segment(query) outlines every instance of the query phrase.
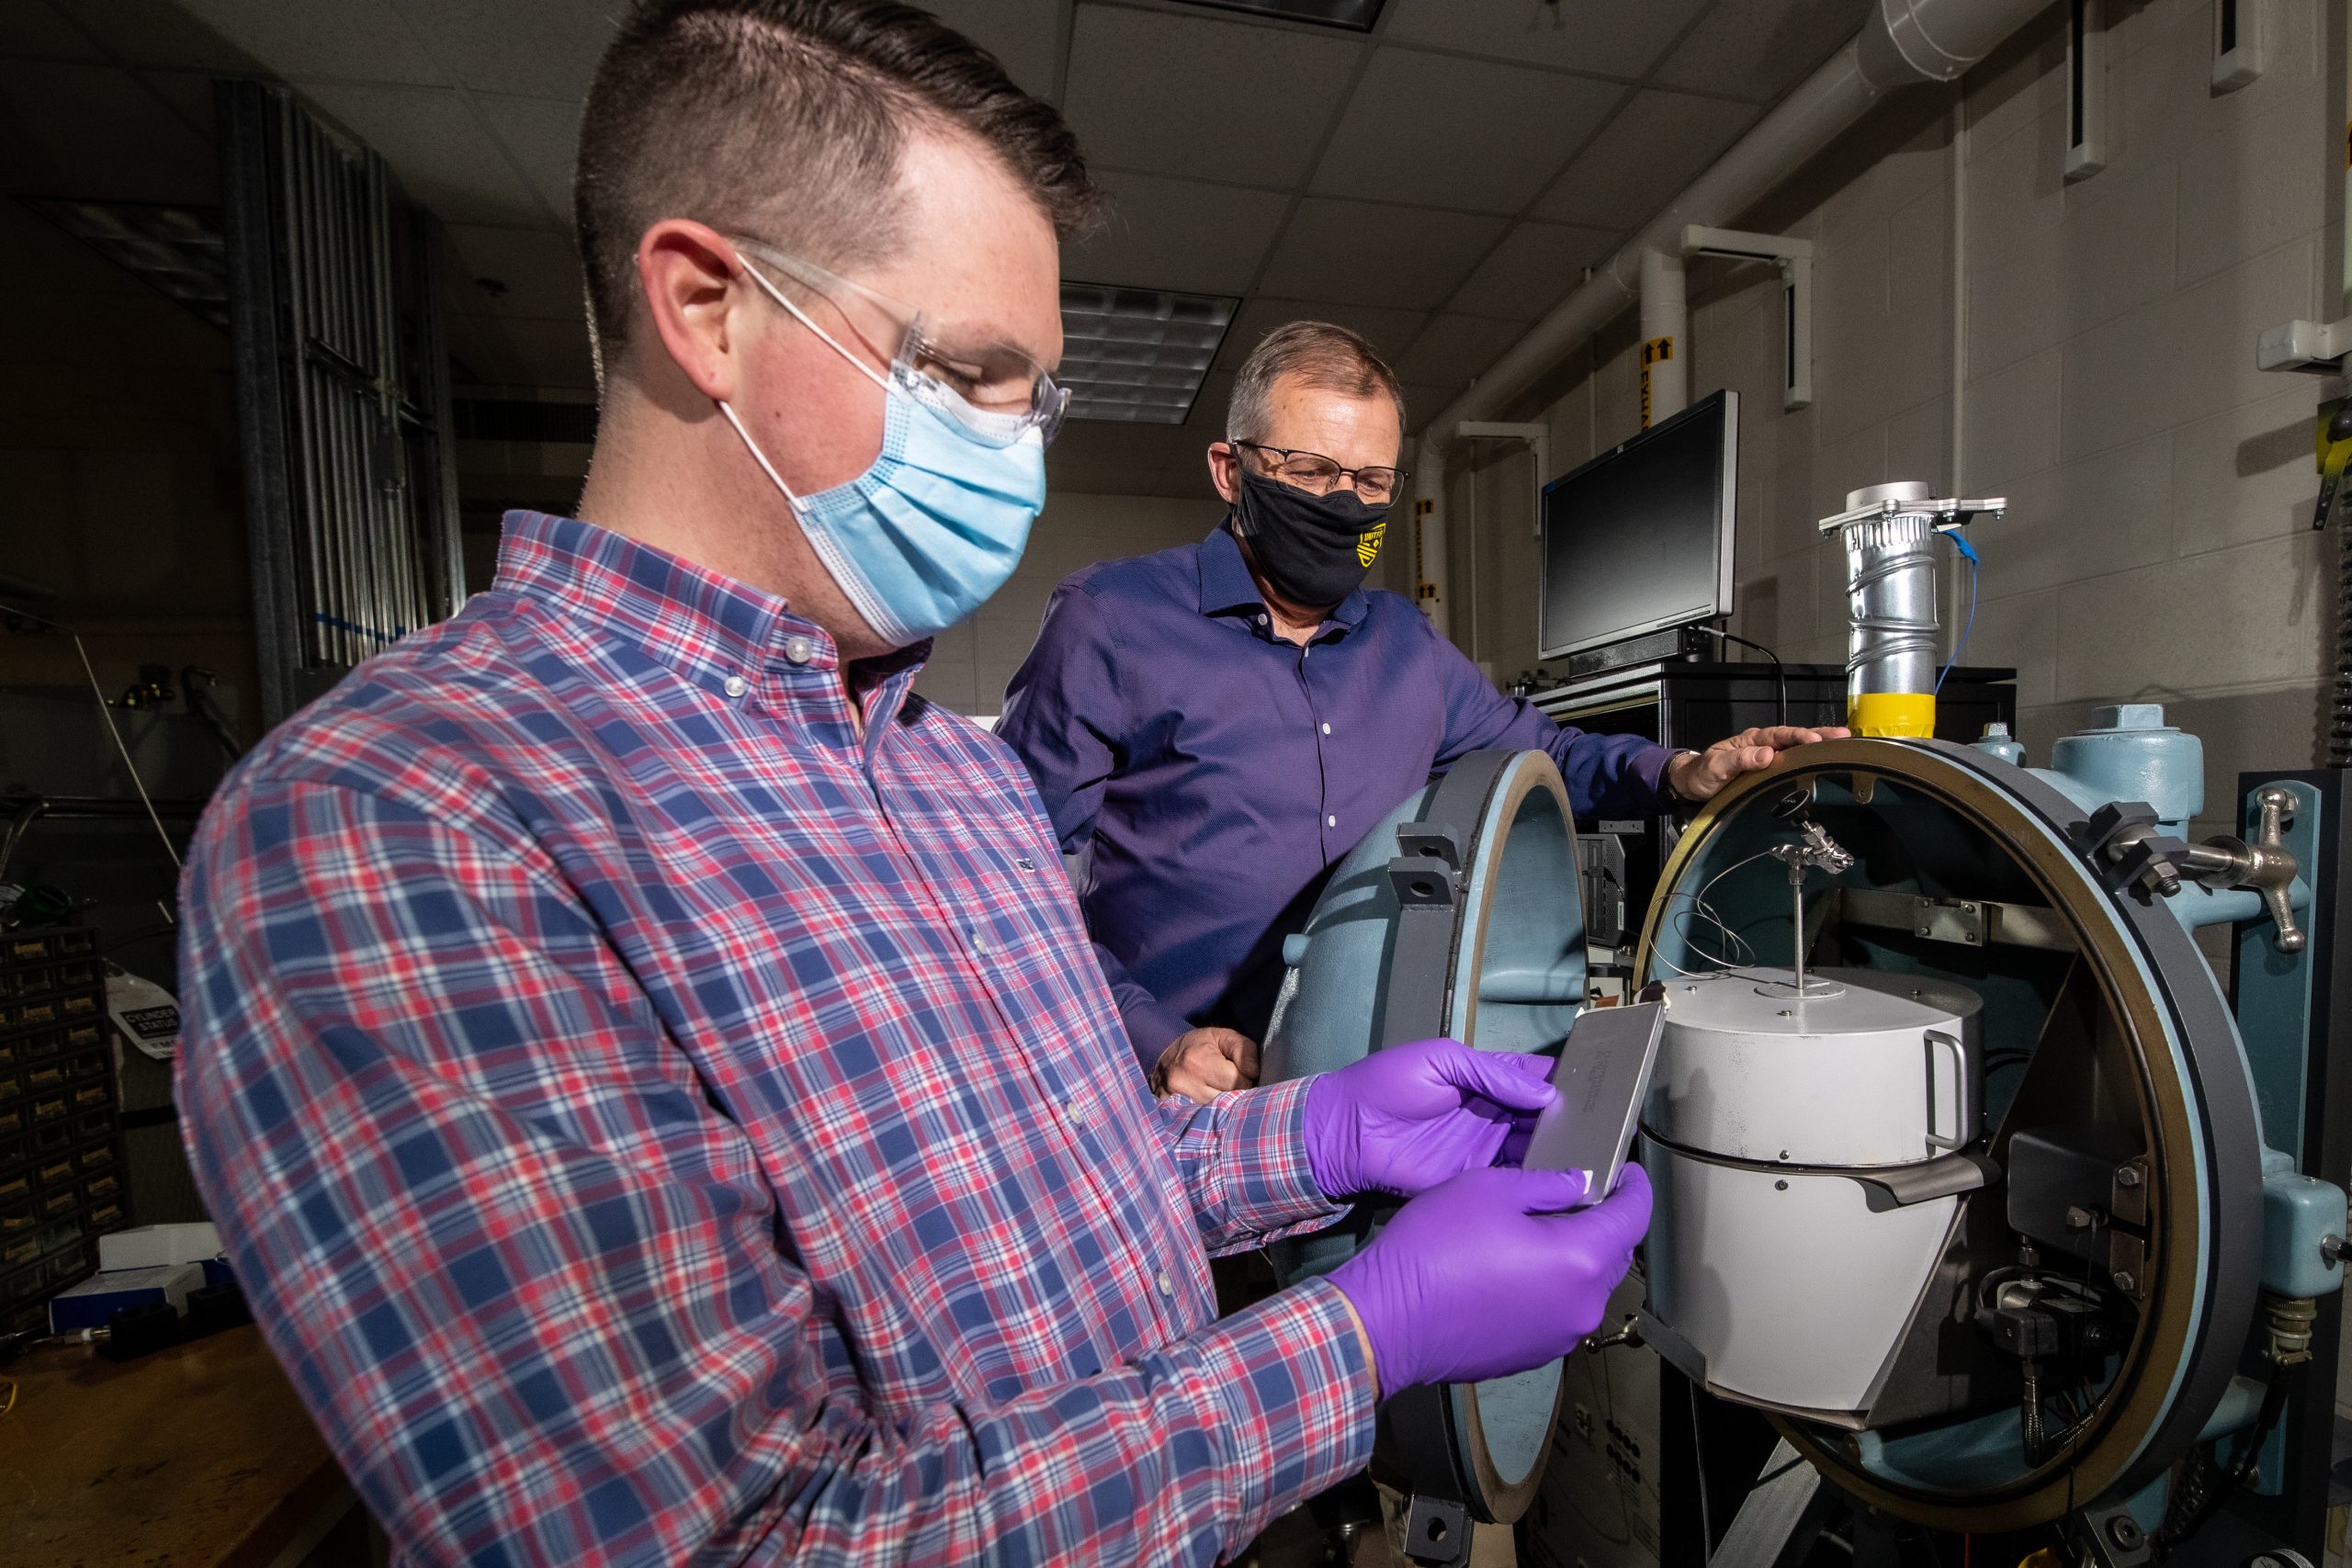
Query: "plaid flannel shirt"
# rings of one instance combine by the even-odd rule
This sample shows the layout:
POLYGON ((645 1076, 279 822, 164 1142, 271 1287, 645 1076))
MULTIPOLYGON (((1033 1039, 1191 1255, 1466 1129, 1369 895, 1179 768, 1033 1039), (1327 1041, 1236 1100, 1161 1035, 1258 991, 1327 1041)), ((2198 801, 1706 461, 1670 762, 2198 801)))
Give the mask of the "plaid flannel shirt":
POLYGON ((404 640, 267 739, 209 809, 187 875, 180 1091, 196 1170, 271 1346, 405 1562, 1204 1562, 1234 1553, 1273 1515, 1365 1463, 1374 1393, 1343 1299, 1320 1280, 1216 1320, 1205 1257, 1329 1222, 1299 1145, 1303 1085, 1155 1105, 1134 1064, 1027 774, 999 741, 909 693, 919 654, 851 672, 872 682, 859 735, 831 640, 773 598, 576 520, 510 515, 496 585, 447 624, 404 640))

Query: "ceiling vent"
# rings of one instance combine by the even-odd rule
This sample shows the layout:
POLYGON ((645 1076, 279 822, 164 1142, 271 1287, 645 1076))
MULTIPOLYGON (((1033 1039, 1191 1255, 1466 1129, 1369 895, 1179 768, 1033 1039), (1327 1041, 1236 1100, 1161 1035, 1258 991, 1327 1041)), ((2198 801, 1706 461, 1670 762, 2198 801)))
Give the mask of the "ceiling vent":
POLYGON ((1095 421, 1180 424, 1186 420, 1239 303, 1233 298, 1069 282, 1063 284, 1061 300, 1065 344, 1057 379, 1072 390, 1069 417, 1095 421))

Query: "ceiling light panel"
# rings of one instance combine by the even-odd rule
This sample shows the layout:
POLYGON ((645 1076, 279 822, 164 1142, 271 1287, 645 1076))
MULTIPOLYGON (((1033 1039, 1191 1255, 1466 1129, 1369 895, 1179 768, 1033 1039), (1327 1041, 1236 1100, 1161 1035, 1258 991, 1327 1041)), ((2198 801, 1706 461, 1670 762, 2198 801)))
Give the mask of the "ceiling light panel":
POLYGON ((1126 423, 1179 424, 1185 421, 1239 304, 1233 298, 1071 282, 1063 285, 1061 301, 1065 343, 1057 379, 1071 389, 1070 418, 1126 423))
POLYGON ((225 329, 230 325, 225 252, 220 216, 217 209, 137 203, 20 197, 28 207, 214 325, 225 329))
POLYGON ((1378 20, 1385 0, 1180 0, 1183 3, 1204 8, 1241 12, 1363 32, 1371 31, 1378 20))

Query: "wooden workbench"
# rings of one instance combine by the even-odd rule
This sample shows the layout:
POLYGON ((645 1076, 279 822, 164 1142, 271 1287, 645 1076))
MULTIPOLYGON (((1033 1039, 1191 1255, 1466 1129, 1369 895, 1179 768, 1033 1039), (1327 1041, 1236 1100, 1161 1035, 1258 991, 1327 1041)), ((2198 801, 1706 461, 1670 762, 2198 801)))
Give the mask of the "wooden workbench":
POLYGON ((14 1410, 0 1419, 0 1568, 262 1568, 296 1561, 354 1506, 354 1495, 281 1371, 250 1325, 127 1363, 113 1363, 81 1347, 40 1349, 0 1370, 20 1384, 14 1410))

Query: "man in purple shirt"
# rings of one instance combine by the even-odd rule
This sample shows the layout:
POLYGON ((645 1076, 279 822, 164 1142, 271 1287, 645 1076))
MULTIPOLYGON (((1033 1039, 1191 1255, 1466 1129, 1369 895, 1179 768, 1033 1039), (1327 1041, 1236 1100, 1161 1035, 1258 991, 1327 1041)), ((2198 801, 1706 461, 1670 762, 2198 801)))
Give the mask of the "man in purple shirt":
POLYGON ((1560 763, 1577 818, 1645 816, 1673 800, 1702 801, 1789 747, 1847 733, 1840 728, 1752 728, 1697 753, 1560 728, 1524 701, 1503 696, 1401 595, 1362 588, 1401 484, 1402 393, 1394 375, 1361 337, 1335 325, 1298 321, 1269 334, 1238 372, 1223 440, 1207 448, 1212 479, 1233 511, 1202 544, 1083 569, 1058 586, 1032 653, 1011 682, 997 733, 1018 750, 1036 781, 1065 853, 1081 860, 1084 910, 1136 1055, 1156 1087, 1200 1098, 1255 1082, 1257 1047, 1280 983, 1282 940, 1302 927, 1330 868, 1398 801, 1470 751, 1491 748, 1545 749, 1560 763))

